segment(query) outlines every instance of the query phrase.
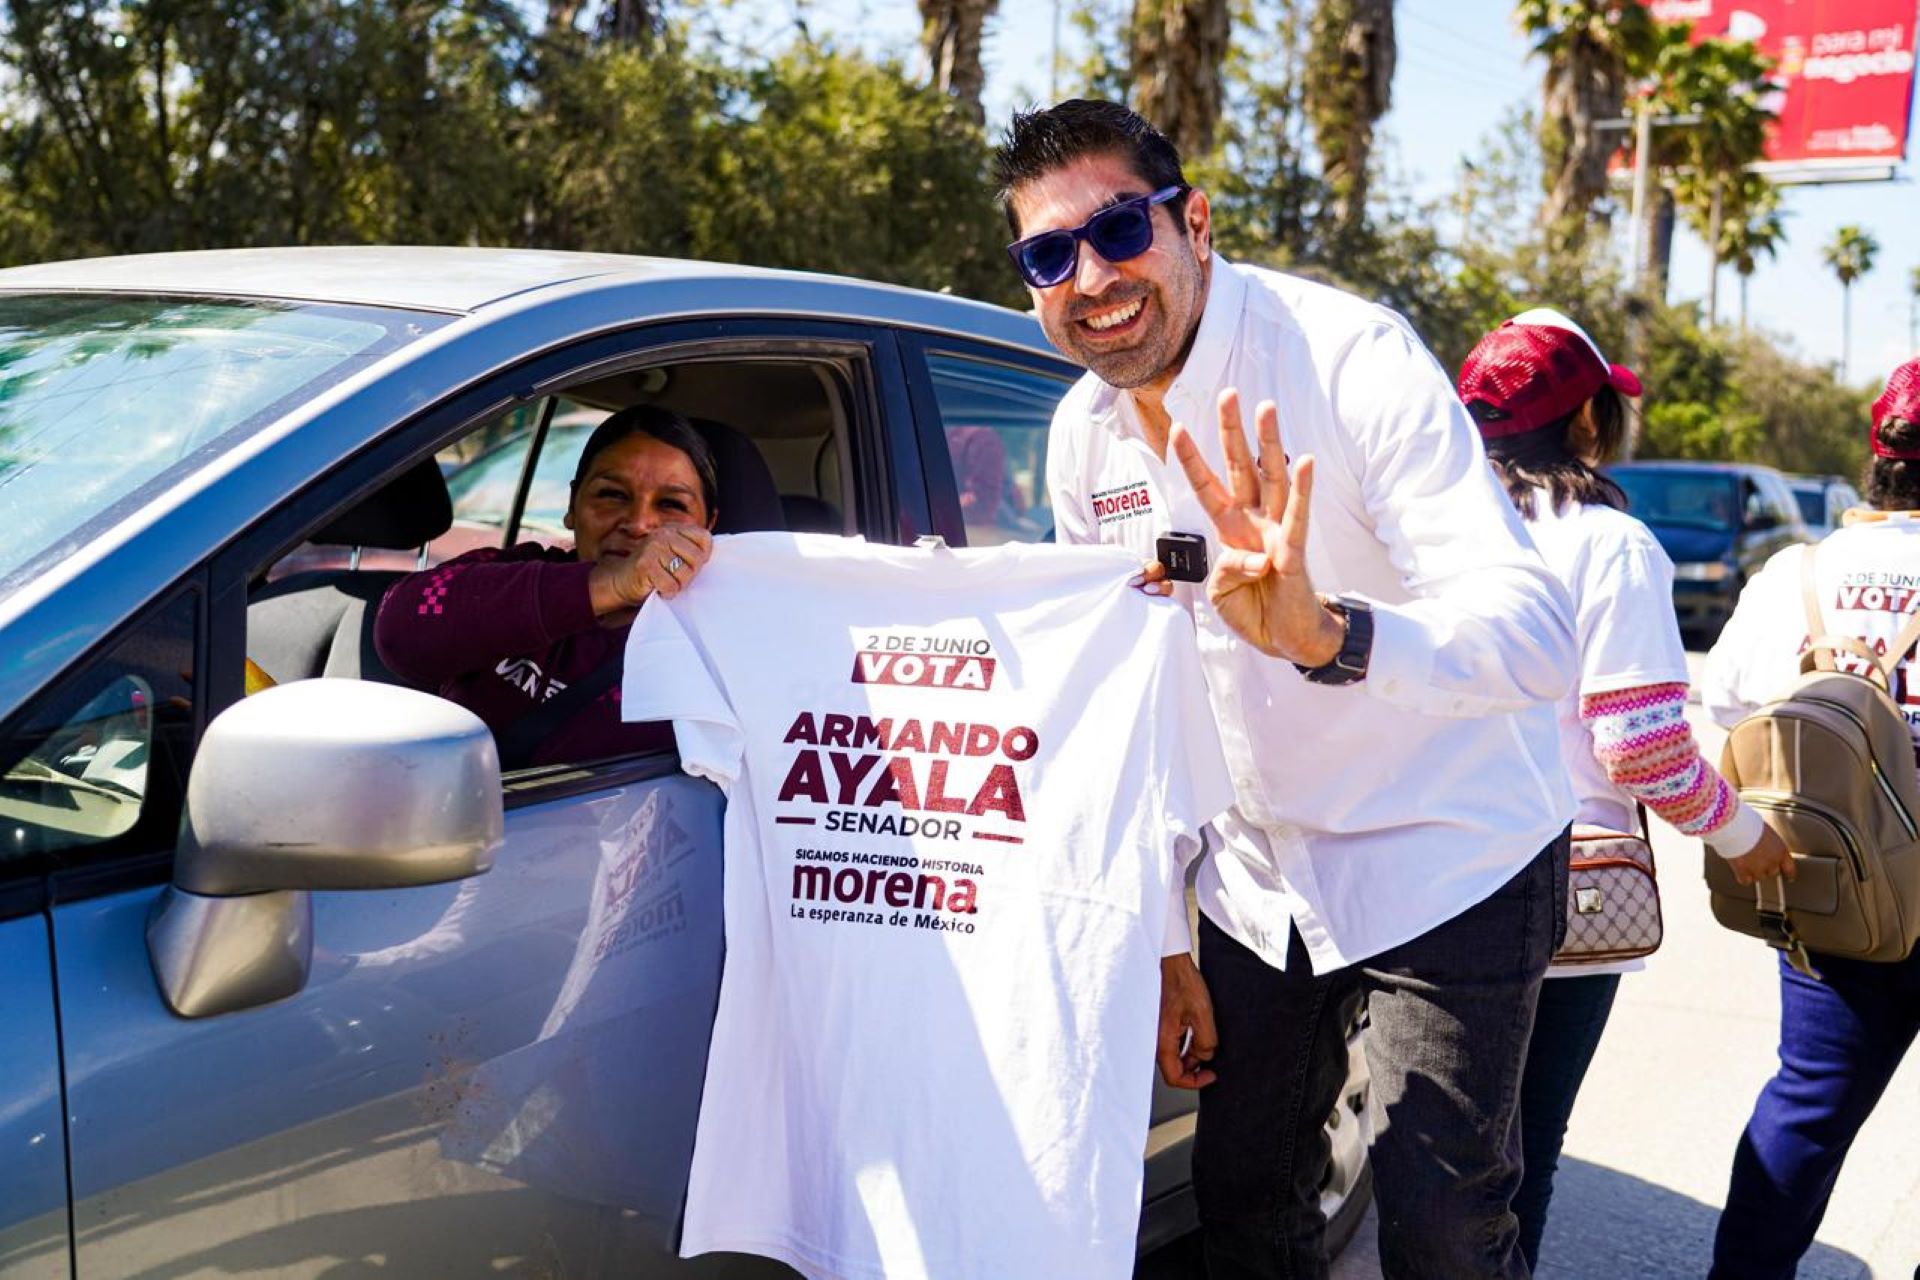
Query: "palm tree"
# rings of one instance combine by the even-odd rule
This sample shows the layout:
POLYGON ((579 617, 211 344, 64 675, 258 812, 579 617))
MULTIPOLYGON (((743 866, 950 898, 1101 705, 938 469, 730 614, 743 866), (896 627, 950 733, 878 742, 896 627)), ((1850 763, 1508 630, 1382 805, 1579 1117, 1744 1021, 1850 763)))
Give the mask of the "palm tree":
POLYGON ((1231 31, 1230 0, 1135 0, 1129 34, 1135 109, 1161 129, 1189 161, 1210 153, 1222 112, 1224 93, 1223 72, 1231 31))
POLYGON ((1856 225, 1848 224, 1837 229, 1833 238, 1822 251, 1823 260, 1835 273, 1843 288, 1843 339, 1839 378, 1844 382, 1848 375, 1850 352, 1850 289, 1855 280, 1869 273, 1880 247, 1876 239, 1856 225))
MULTIPOLYGON (((1713 249, 1716 278, 1720 262, 1732 265, 1740 279, 1740 330, 1746 332, 1748 317, 1748 284, 1761 258, 1775 258, 1779 246, 1786 238, 1777 187, 1761 175, 1745 171, 1723 187, 1720 219, 1715 236, 1710 210, 1704 213, 1690 201, 1686 209, 1691 223, 1713 249)), ((1717 291, 1710 290, 1709 319, 1717 323, 1717 291)))
MULTIPOLYGON (((1762 158, 1767 127, 1776 115, 1762 103, 1773 62, 1750 43, 1711 39, 1693 43, 1684 25, 1664 31, 1653 66, 1655 107, 1697 117, 1696 123, 1656 134, 1655 158, 1679 171, 1676 187, 1680 201, 1701 230, 1714 258, 1709 294, 1709 316, 1716 316, 1720 231, 1729 202, 1737 205, 1748 177, 1746 168, 1762 158)), ((1665 218, 1663 237, 1647 236, 1643 242, 1654 251, 1648 262, 1650 280, 1663 293, 1671 247, 1672 218, 1665 218)), ((1662 188, 1662 206, 1671 201, 1662 188)))
POLYGON ((977 123, 985 120, 981 99, 984 82, 984 72, 981 55, 985 21, 998 9, 998 0, 918 0, 922 23, 922 47, 931 69, 931 82, 936 89, 952 97, 960 109, 977 123))
POLYGON ((1392 0, 1321 0, 1313 13, 1305 89, 1307 110, 1322 159, 1322 174, 1332 192, 1334 221, 1341 229, 1353 229, 1364 215, 1375 125, 1390 107, 1396 48, 1392 0))
POLYGON ((1655 37, 1655 26, 1643 4, 1606 0, 1518 0, 1514 14, 1522 30, 1534 40, 1533 53, 1546 59, 1541 127, 1547 193, 1540 216, 1554 248, 1572 251, 1585 240, 1589 211, 1607 191, 1607 164, 1621 140, 1618 134, 1597 128, 1598 123, 1622 115, 1630 76, 1646 57, 1655 37))

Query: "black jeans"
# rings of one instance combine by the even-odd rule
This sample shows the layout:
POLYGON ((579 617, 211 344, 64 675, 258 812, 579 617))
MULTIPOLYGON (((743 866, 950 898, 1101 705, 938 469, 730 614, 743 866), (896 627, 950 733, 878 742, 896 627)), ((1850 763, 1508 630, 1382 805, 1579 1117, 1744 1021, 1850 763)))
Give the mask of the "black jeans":
POLYGON ((1315 976, 1296 932, 1282 972, 1202 918, 1199 961, 1214 1002, 1220 1044, 1213 1065, 1220 1078, 1201 1093, 1193 1172, 1211 1280, 1324 1277, 1328 1269, 1318 1191, 1330 1153, 1323 1128, 1346 1075, 1345 1029, 1361 998, 1370 1004, 1366 1051, 1372 1077, 1375 1179, 1382 1269, 1386 1277, 1525 1277, 1510 1200, 1521 1176, 1517 1109, 1521 1074, 1543 972, 1564 931, 1568 843, 1564 833, 1492 896, 1420 937, 1348 968, 1315 976))
POLYGON ((1543 983, 1521 1086, 1520 1117, 1524 1174, 1512 1205, 1519 1222, 1519 1245, 1530 1271, 1536 1268, 1557 1165, 1575 1100, 1599 1043, 1617 993, 1619 973, 1550 978, 1543 983))

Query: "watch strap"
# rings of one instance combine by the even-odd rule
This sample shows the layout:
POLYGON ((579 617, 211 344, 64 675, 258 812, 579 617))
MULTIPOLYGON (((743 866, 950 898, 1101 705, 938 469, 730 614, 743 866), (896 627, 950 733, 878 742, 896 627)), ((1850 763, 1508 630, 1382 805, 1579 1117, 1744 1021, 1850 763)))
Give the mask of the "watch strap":
POLYGON ((1342 643, 1333 658, 1321 666, 1311 667, 1296 663, 1295 667, 1308 681, 1319 684, 1337 686, 1358 683, 1368 674, 1374 631, 1372 607, 1365 600, 1343 597, 1322 597, 1323 606, 1340 611, 1344 625, 1342 643))

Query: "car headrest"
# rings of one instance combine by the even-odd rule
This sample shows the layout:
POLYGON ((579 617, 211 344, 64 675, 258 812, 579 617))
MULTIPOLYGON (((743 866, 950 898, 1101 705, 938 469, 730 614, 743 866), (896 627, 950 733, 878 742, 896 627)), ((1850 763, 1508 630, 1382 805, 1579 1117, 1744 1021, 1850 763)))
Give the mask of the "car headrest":
POLYGON ((787 527, 776 485, 762 453, 744 434, 725 424, 709 419, 689 419, 713 452, 718 475, 718 518, 714 531, 721 534, 760 531, 785 531, 787 527))
POLYGON ((312 542, 325 545, 402 550, 417 548, 448 532, 454 518, 448 488, 435 459, 429 456, 393 478, 383 487, 337 517, 312 536, 312 542))
POLYGON ((800 494, 783 494, 780 498, 788 530, 797 533, 844 534, 845 528, 840 511, 830 503, 817 497, 800 494))

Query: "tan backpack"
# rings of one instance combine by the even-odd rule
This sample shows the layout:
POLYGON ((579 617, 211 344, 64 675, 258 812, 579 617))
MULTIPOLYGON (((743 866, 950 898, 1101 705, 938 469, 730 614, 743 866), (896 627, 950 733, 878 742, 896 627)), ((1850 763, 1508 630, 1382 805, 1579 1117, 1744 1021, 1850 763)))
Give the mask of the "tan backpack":
POLYGON ((1899 664, 1920 640, 1920 613, 1910 617, 1884 658, 1856 638, 1826 634, 1814 578, 1815 547, 1809 544, 1803 555, 1803 596, 1812 642, 1800 659, 1801 678, 1786 698, 1763 707, 1731 728, 1723 753, 1722 773, 1792 851, 1798 875, 1792 884, 1777 876, 1756 886, 1738 885, 1726 860, 1708 850, 1705 868, 1713 912, 1723 926, 1770 942, 1804 973, 1817 977, 1806 952, 1877 962, 1905 960, 1920 935, 1920 778, 1908 721, 1890 694, 1899 664), (1836 653, 1863 660, 1869 675, 1836 669, 1836 653))

